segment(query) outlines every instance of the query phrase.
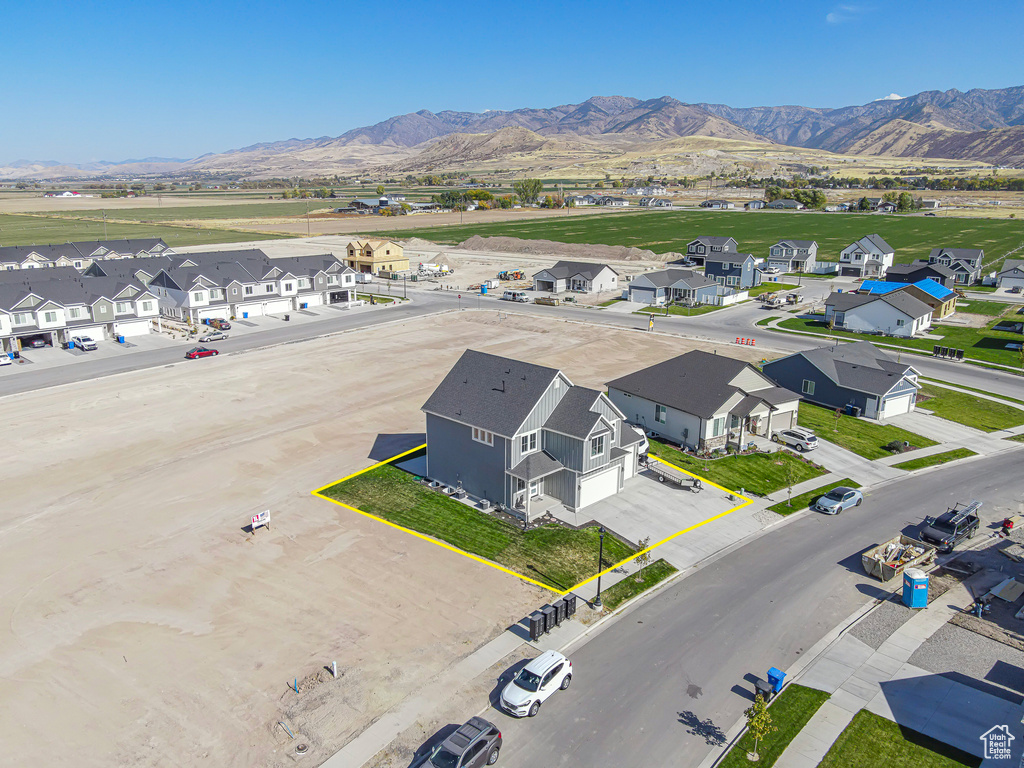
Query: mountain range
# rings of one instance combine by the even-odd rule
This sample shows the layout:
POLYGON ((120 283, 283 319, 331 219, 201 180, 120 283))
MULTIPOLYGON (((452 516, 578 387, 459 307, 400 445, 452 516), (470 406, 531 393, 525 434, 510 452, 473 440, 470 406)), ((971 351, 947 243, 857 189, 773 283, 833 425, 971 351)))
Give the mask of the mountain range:
POLYGON ((398 116, 333 137, 268 142, 185 161, 155 157, 121 163, 58 164, 22 161, 0 169, 0 177, 39 178, 110 175, 120 173, 151 174, 226 173, 253 177, 340 174, 375 168, 393 172, 422 169, 455 170, 466 164, 540 171, 592 164, 621 164, 621 159, 647 154, 656 157, 692 149, 695 144, 677 141, 698 136, 728 151, 737 147, 800 148, 843 155, 947 159, 1024 166, 1024 86, 1001 89, 927 91, 905 98, 887 98, 860 105, 831 109, 794 106, 736 108, 721 104, 686 104, 668 96, 647 100, 622 96, 594 97, 578 104, 477 113, 423 110, 398 116))

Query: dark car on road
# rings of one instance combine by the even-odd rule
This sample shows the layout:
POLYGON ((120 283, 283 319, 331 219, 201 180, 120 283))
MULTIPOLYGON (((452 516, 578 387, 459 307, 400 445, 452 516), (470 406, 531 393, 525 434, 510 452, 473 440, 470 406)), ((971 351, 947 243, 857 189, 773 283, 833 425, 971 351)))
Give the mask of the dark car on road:
POLYGON ((194 347, 187 352, 185 356, 186 359, 195 359, 213 356, 215 356, 219 354, 218 350, 199 346, 201 347, 194 347))
POLYGON ((972 538, 980 528, 980 520, 977 510, 981 507, 981 502, 972 502, 965 506, 958 504, 937 518, 930 517, 926 518, 920 532, 920 540, 933 545, 942 553, 949 553, 959 544, 965 540, 972 538))
POLYGON ((486 765, 492 765, 497 762, 502 742, 501 733, 495 725, 480 717, 472 717, 431 751, 426 764, 432 768, 479 768, 486 765))

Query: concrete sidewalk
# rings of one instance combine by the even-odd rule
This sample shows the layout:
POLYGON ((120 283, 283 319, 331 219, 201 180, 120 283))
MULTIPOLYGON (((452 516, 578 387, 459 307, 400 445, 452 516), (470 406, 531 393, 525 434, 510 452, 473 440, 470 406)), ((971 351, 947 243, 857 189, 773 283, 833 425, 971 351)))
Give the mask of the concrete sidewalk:
MULTIPOLYGON (((831 693, 831 697, 818 711, 785 750, 775 765, 779 768, 815 768, 858 711, 864 709, 974 755, 983 756, 982 735, 994 726, 1007 725, 1017 738, 1016 745, 1024 745, 1024 729, 1020 722, 1020 706, 944 676, 931 673, 907 663, 916 650, 954 615, 970 606, 973 600, 968 581, 937 598, 898 629, 875 650, 851 635, 844 635, 800 674, 794 682, 831 693)), ((1022 747, 1014 746, 1014 759, 1019 759, 1022 747)))

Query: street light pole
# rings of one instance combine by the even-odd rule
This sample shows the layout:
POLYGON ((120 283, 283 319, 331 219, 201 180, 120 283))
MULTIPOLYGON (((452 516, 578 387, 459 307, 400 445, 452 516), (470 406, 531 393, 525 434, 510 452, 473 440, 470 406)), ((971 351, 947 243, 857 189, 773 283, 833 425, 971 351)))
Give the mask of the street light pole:
POLYGON ((605 531, 603 525, 599 530, 600 543, 599 548, 598 576, 597 583, 597 594, 594 601, 594 606, 600 608, 602 607, 601 594, 601 575, 603 560, 603 542, 605 531))

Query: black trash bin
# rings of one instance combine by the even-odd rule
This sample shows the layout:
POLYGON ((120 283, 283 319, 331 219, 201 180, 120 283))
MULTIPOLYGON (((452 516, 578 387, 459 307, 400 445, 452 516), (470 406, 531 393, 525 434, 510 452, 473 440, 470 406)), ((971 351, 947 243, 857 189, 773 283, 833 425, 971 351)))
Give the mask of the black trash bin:
POLYGON ((557 611, 552 605, 547 605, 541 608, 541 612, 545 618, 545 632, 551 631, 558 623, 557 611))
POLYGON ((545 617, 543 613, 535 610, 528 618, 529 630, 529 634, 531 641, 535 641, 539 639, 541 635, 545 633, 545 617))
POLYGON ((575 594, 569 594, 564 597, 566 608, 566 619, 571 618, 575 614, 577 598, 575 594))
POLYGON ((290 321, 290 314, 284 314, 283 318, 285 322, 286 321, 290 321))

